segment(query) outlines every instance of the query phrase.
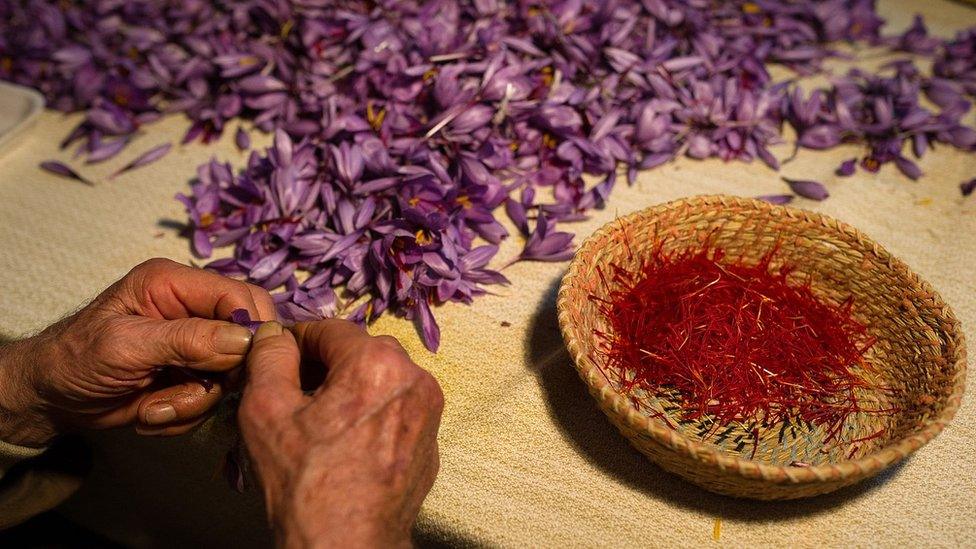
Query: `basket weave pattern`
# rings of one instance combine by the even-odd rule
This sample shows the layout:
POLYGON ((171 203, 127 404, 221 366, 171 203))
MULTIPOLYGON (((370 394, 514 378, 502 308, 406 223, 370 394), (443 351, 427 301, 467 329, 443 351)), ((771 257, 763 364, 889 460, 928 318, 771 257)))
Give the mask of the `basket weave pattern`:
POLYGON ((626 216, 606 225, 583 243, 564 278, 558 296, 559 325, 578 372, 601 409, 632 444, 660 466, 716 493, 760 499, 790 499, 827 493, 869 477, 903 459, 932 439, 947 425, 960 405, 966 375, 965 346, 960 324, 939 295, 904 264, 853 227, 823 215, 749 199, 721 196, 703 196, 668 203, 626 216), (620 394, 615 372, 603 370, 596 330, 608 332, 608 324, 588 296, 608 293, 596 269, 612 264, 635 270, 643 258, 662 241, 665 251, 713 246, 724 249, 728 258, 755 262, 779 243, 778 261, 795 265, 797 281, 812 277, 812 289, 820 298, 838 303, 853 294, 855 318, 868 326, 869 334, 878 340, 866 357, 871 369, 863 375, 896 390, 892 393, 859 395, 863 400, 899 410, 894 414, 853 415, 843 430, 848 441, 885 429, 884 435, 859 445, 823 452, 822 429, 785 437, 772 430, 759 443, 753 457, 753 446, 697 436, 693 427, 673 429, 660 419, 648 417, 662 406, 646 395, 620 394), (795 460, 811 464, 805 467, 790 466, 795 460), (635 406, 633 399, 641 399, 642 407, 635 406))

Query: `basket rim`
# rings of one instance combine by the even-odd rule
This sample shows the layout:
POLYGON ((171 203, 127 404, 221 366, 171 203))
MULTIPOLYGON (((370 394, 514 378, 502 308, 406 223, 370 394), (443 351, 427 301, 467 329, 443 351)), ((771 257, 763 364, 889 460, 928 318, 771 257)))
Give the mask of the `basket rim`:
POLYGON ((557 297, 558 322, 562 336, 579 374, 602 409, 619 412, 627 426, 638 434, 646 435, 666 448, 717 473, 728 474, 747 479, 761 479, 778 484, 802 484, 833 481, 854 476, 860 478, 867 477, 908 456, 939 434, 952 419, 961 405, 967 368, 965 343, 961 323, 936 290, 899 259, 853 226, 823 214, 793 207, 773 205, 762 200, 726 195, 700 195, 670 201, 637 211, 609 222, 588 237, 579 248, 561 282, 557 297), (684 435, 668 426, 660 419, 643 415, 623 396, 614 390, 600 368, 583 351, 573 332, 568 310, 572 303, 569 293, 583 265, 580 257, 600 239, 624 227, 636 219, 653 217, 682 206, 699 208, 705 206, 724 206, 751 209, 764 214, 783 215, 797 220, 822 226, 828 230, 845 233, 867 249, 880 261, 906 278, 908 282, 931 296, 933 306, 941 310, 949 325, 946 335, 955 341, 955 356, 949 358, 955 370, 953 387, 940 414, 908 434, 871 453, 854 460, 845 460, 805 467, 772 464, 743 458, 719 451, 713 446, 684 435))

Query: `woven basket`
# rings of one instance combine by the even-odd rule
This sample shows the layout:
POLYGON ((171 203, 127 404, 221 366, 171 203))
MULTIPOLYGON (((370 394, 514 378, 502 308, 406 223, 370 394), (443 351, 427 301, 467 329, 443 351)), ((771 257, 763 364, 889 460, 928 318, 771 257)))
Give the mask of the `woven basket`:
POLYGON ((600 407, 630 443, 660 466, 708 490, 728 495, 759 499, 792 499, 830 492, 864 479, 901 460, 935 437, 949 422, 960 405, 965 379, 965 347, 960 324, 939 295, 898 259, 851 226, 819 214, 754 200, 722 196, 705 196, 671 202, 623 217, 606 225, 583 243, 563 280, 558 297, 559 324, 576 368, 600 407), (778 261, 796 265, 795 277, 813 276, 812 289, 820 299, 838 303, 853 294, 855 316, 878 341, 866 355, 872 373, 860 373, 897 390, 858 395, 861 400, 899 408, 895 415, 865 414, 851 415, 843 429, 843 440, 850 441, 885 429, 882 437, 825 451, 823 430, 813 426, 767 429, 758 444, 742 444, 742 433, 709 434, 697 424, 682 424, 672 415, 675 430, 653 414, 668 407, 651 395, 620 394, 615 372, 603 371, 594 330, 610 331, 606 321, 588 296, 608 293, 595 267, 612 263, 635 270, 643 254, 662 242, 664 251, 702 247, 706 241, 728 252, 726 257, 755 261, 779 242, 778 261))

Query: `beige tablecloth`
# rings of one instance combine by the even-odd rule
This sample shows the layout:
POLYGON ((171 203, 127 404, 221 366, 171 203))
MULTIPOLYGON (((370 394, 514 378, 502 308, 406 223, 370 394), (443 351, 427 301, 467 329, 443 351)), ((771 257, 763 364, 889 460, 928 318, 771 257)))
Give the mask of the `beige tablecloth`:
MULTIPOLYGON (((417 524, 421 539, 507 545, 699 545, 712 542, 716 518, 721 520, 721 543, 733 545, 849 546, 976 545, 975 406, 969 397, 948 430, 902 465, 876 479, 837 494, 795 503, 756 503, 714 496, 661 471, 632 449, 596 409, 571 366, 557 329, 553 298, 565 264, 520 264, 505 271, 514 283, 468 306, 450 305, 436 310, 444 340, 439 354, 425 352, 411 324, 385 317, 372 330, 399 336, 417 361, 438 377, 448 398, 440 439, 442 471, 417 524)), ((0 337, 11 338, 44 326, 91 297, 138 262, 154 255, 189 261, 188 245, 173 227, 185 219, 173 193, 184 190, 197 165, 213 154, 241 166, 244 158, 227 139, 215 146, 179 147, 163 161, 110 181, 104 176, 143 150, 179 136, 186 123, 174 118, 155 125, 112 165, 80 168, 99 183, 94 189, 39 171, 38 160, 65 156, 56 146, 75 119, 48 112, 20 141, 0 154, 0 337)), ((158 546, 198 543, 244 546, 266 544, 268 537, 256 492, 239 497, 213 478, 219 446, 210 432, 175 440, 141 439, 127 432, 91 435, 97 465, 92 477, 62 512, 93 529, 130 543, 158 546)), ((976 157, 942 147, 919 162, 926 175, 915 183, 890 168, 841 180, 832 174, 840 160, 859 154, 855 147, 820 153, 806 151, 782 169, 784 175, 826 181, 833 196, 822 204, 800 200, 798 206, 822 211, 859 227, 909 264, 937 287, 964 323, 968 340, 976 342, 976 197, 962 198, 957 183, 976 176, 976 157)), ((607 209, 573 228, 581 238, 615 216, 681 196, 720 192, 750 196, 786 190, 777 174, 759 164, 682 161, 643 174, 633 187, 618 185, 607 209)), ((925 13, 932 29, 946 36, 954 29, 976 24, 976 11, 957 3, 889 1, 880 3, 893 28, 904 28, 915 10, 925 13)), ((521 244, 513 237, 502 248, 499 261, 515 256, 521 244)))

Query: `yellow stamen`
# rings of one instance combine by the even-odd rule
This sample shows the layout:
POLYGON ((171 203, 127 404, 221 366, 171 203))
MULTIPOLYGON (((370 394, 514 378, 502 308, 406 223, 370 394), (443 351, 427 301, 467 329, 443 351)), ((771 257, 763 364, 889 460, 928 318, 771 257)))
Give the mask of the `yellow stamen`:
POLYGON ((374 307, 373 308, 373 303, 371 300, 367 305, 365 312, 365 318, 366 322, 370 322, 371 320, 372 315, 374 307))
POLYGON ((542 79, 543 85, 550 88, 554 80, 553 72, 554 72, 551 66, 544 66, 540 71, 542 75, 542 79))
POLYGON ((134 60, 138 60, 140 55, 139 51, 134 47, 130 47, 127 53, 127 54, 129 58, 134 60))
POLYGON ((540 15, 542 10, 536 7, 530 7, 527 11, 527 15, 530 17, 534 17, 540 15))
POLYGON ((417 197, 413 197, 408 200, 408 204, 411 206, 416 207, 419 203, 421 198, 417 197))
POLYGON ((721 537, 721 518, 715 518, 713 529, 713 541, 719 541, 721 537))
POLYGON ((557 143, 555 137, 548 133, 543 134, 542 142, 543 146, 552 149, 556 149, 557 143))
POLYGON ((200 215, 200 222, 199 224, 201 228, 205 228, 210 226, 215 220, 214 215, 208 212, 205 212, 200 215))
POLYGON ((239 67, 249 67, 258 64, 260 60, 255 56, 243 56, 238 62, 239 67))
POLYGON ((517 152, 519 148, 519 146, 517 142, 513 141, 509 144, 509 147, 513 152, 517 152))
POLYGON ((375 131, 379 131, 382 126, 385 117, 386 111, 383 107, 378 113, 372 125, 375 131))
POLYGON ((385 116, 386 112, 385 108, 380 108, 378 111, 374 110, 372 102, 368 102, 367 107, 367 120, 371 127, 377 132, 381 129, 385 116))
POLYGON ((288 20, 282 25, 280 33, 281 38, 287 38, 294 26, 294 20, 288 20))
POLYGON ((415 233, 415 242, 419 245, 425 245, 430 244, 433 240, 422 228, 415 233))
POLYGON ((753 14, 760 13, 761 9, 758 5, 752 2, 747 2, 742 5, 742 12, 749 14, 753 14))
POLYGON ((455 201, 464 208, 469 210, 472 206, 472 203, 469 197, 465 195, 460 195, 455 201))
POLYGON ((437 69, 436 67, 428 70, 424 73, 422 78, 424 82, 428 82, 434 78, 438 73, 437 69))

